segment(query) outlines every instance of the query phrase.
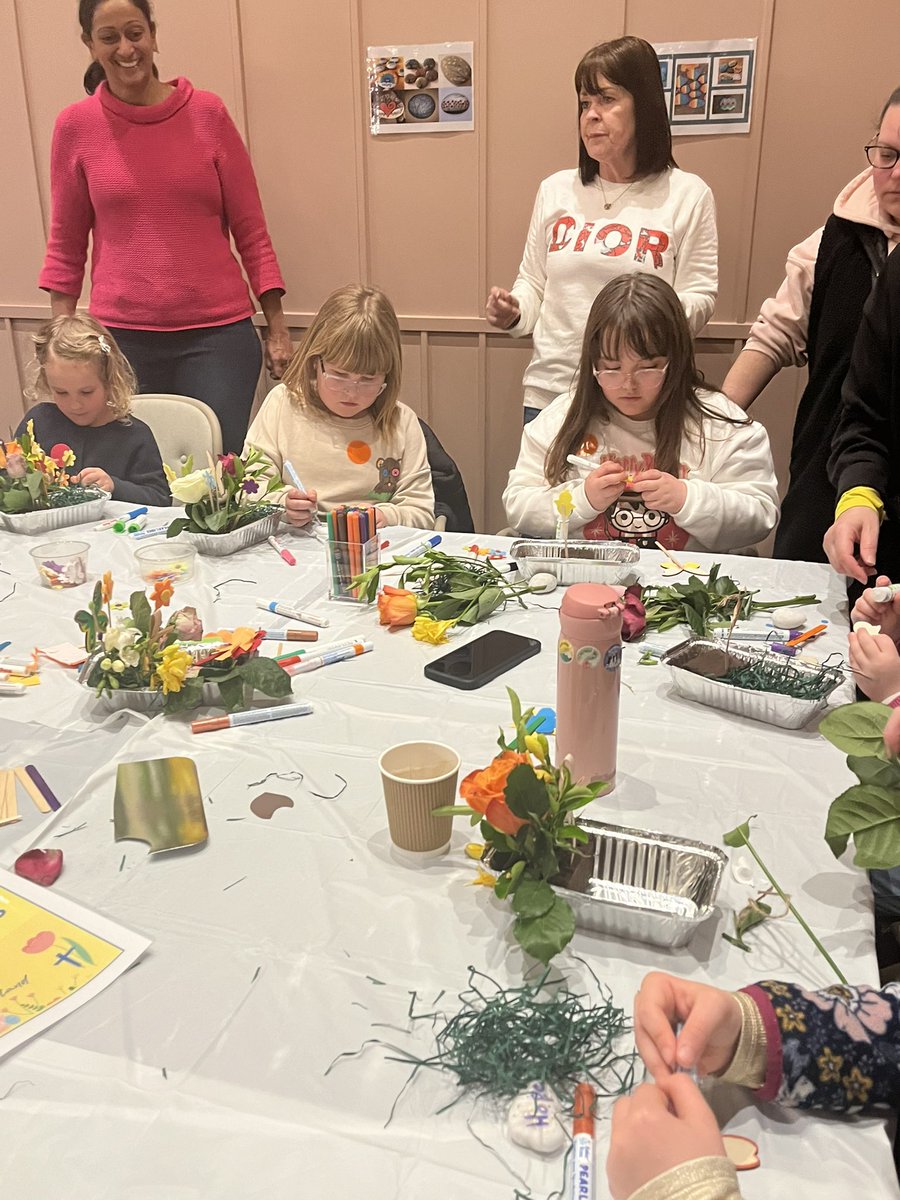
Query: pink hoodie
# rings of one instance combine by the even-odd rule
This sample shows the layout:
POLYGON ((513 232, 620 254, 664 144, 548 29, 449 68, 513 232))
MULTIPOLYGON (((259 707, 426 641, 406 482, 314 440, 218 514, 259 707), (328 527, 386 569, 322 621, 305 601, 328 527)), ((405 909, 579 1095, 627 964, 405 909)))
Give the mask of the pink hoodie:
MULTIPOLYGON (((775 362, 779 368, 805 365, 807 334, 816 260, 822 233, 820 228, 789 252, 786 267, 786 276, 776 294, 764 302, 744 348, 765 354, 775 362)), ((872 169, 868 168, 843 187, 836 200, 833 209, 834 215, 861 224, 880 228, 888 238, 888 253, 892 251, 900 239, 900 228, 888 222, 880 212, 872 182, 872 169)))

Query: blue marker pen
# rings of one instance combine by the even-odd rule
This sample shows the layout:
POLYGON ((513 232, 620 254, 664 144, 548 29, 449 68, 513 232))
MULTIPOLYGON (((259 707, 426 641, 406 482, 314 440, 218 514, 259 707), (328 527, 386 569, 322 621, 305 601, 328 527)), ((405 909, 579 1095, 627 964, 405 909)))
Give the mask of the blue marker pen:
POLYGON ((306 490, 295 469, 291 461, 286 459, 284 463, 284 468, 291 480, 295 488, 306 495, 306 490))
POLYGON ((401 549, 394 553, 404 557, 417 557, 434 548, 441 543, 442 539, 441 535, 435 535, 430 538, 408 549, 401 547, 401 549))
POLYGON ((128 535, 135 540, 140 540, 152 537, 166 534, 169 525, 163 525, 153 528, 140 530, 137 532, 128 535))
POLYGON ((104 521, 95 526, 95 530, 101 530, 113 528, 119 522, 127 522, 135 519, 145 514, 149 511, 147 506, 141 506, 119 517, 115 517, 104 521))

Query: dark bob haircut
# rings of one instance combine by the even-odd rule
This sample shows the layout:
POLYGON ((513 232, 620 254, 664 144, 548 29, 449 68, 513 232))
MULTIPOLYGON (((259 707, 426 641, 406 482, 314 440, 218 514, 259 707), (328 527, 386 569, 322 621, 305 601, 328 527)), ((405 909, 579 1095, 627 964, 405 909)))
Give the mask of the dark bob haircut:
MULTIPOLYGON (((578 65, 575 75, 576 94, 599 95, 598 76, 603 76, 611 83, 626 90, 631 95, 634 105, 636 165, 635 178, 640 179, 677 166, 672 153, 672 143, 667 106, 663 90, 658 58, 652 46, 644 40, 633 36, 625 36, 596 46, 587 52, 578 65)), ((589 156, 581 138, 579 125, 579 166, 581 182, 586 185, 599 175, 599 163, 589 156)))

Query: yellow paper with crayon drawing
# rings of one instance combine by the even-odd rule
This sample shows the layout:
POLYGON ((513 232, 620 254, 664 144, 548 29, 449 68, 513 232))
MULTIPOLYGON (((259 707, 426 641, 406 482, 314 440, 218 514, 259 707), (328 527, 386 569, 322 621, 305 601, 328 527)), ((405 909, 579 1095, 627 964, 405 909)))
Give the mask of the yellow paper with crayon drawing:
POLYGON ((44 903, 44 890, 0 870, 0 1054, 48 1026, 104 988, 137 959, 150 942, 140 936, 49 892, 44 903))

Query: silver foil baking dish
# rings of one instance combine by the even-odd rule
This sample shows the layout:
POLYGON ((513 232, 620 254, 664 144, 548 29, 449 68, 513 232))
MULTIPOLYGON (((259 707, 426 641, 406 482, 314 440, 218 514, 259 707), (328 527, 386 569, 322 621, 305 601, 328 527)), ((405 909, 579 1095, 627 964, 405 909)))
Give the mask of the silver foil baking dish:
POLYGON ((715 912, 715 902, 727 857, 722 850, 696 841, 584 819, 577 822, 590 836, 566 886, 553 886, 571 904, 578 927, 630 940, 667 948, 684 947, 700 925, 715 912))
POLYGON ((38 536, 60 529, 85 523, 99 521, 102 517, 109 493, 96 488, 97 498, 82 503, 22 513, 0 513, 0 529, 15 533, 38 536))
POLYGON ((567 544, 553 539, 538 540, 520 539, 512 543, 509 553, 524 578, 528 579, 537 572, 547 572, 555 576, 563 587, 574 583, 589 582, 624 585, 635 581, 640 552, 638 548, 618 541, 569 540, 567 544))
MULTIPOLYGON (((694 637, 681 643, 665 652, 659 660, 670 668, 674 692, 686 698, 743 717, 788 729, 800 729, 827 709, 828 695, 816 700, 801 700, 788 696, 745 689, 702 676, 685 668, 697 653, 712 647, 724 649, 723 641, 694 637)), ((728 649, 734 659, 749 664, 760 660, 761 653, 739 645, 739 638, 728 649)), ((791 664, 798 672, 814 674, 820 669, 791 660, 791 664)), ((828 694, 842 681, 837 679, 828 694)))
POLYGON ((212 556, 225 556, 252 546, 277 533, 281 513, 280 509, 268 516, 242 526, 230 532, 221 534, 204 534, 184 530, 179 536, 190 542, 200 554, 212 556))

